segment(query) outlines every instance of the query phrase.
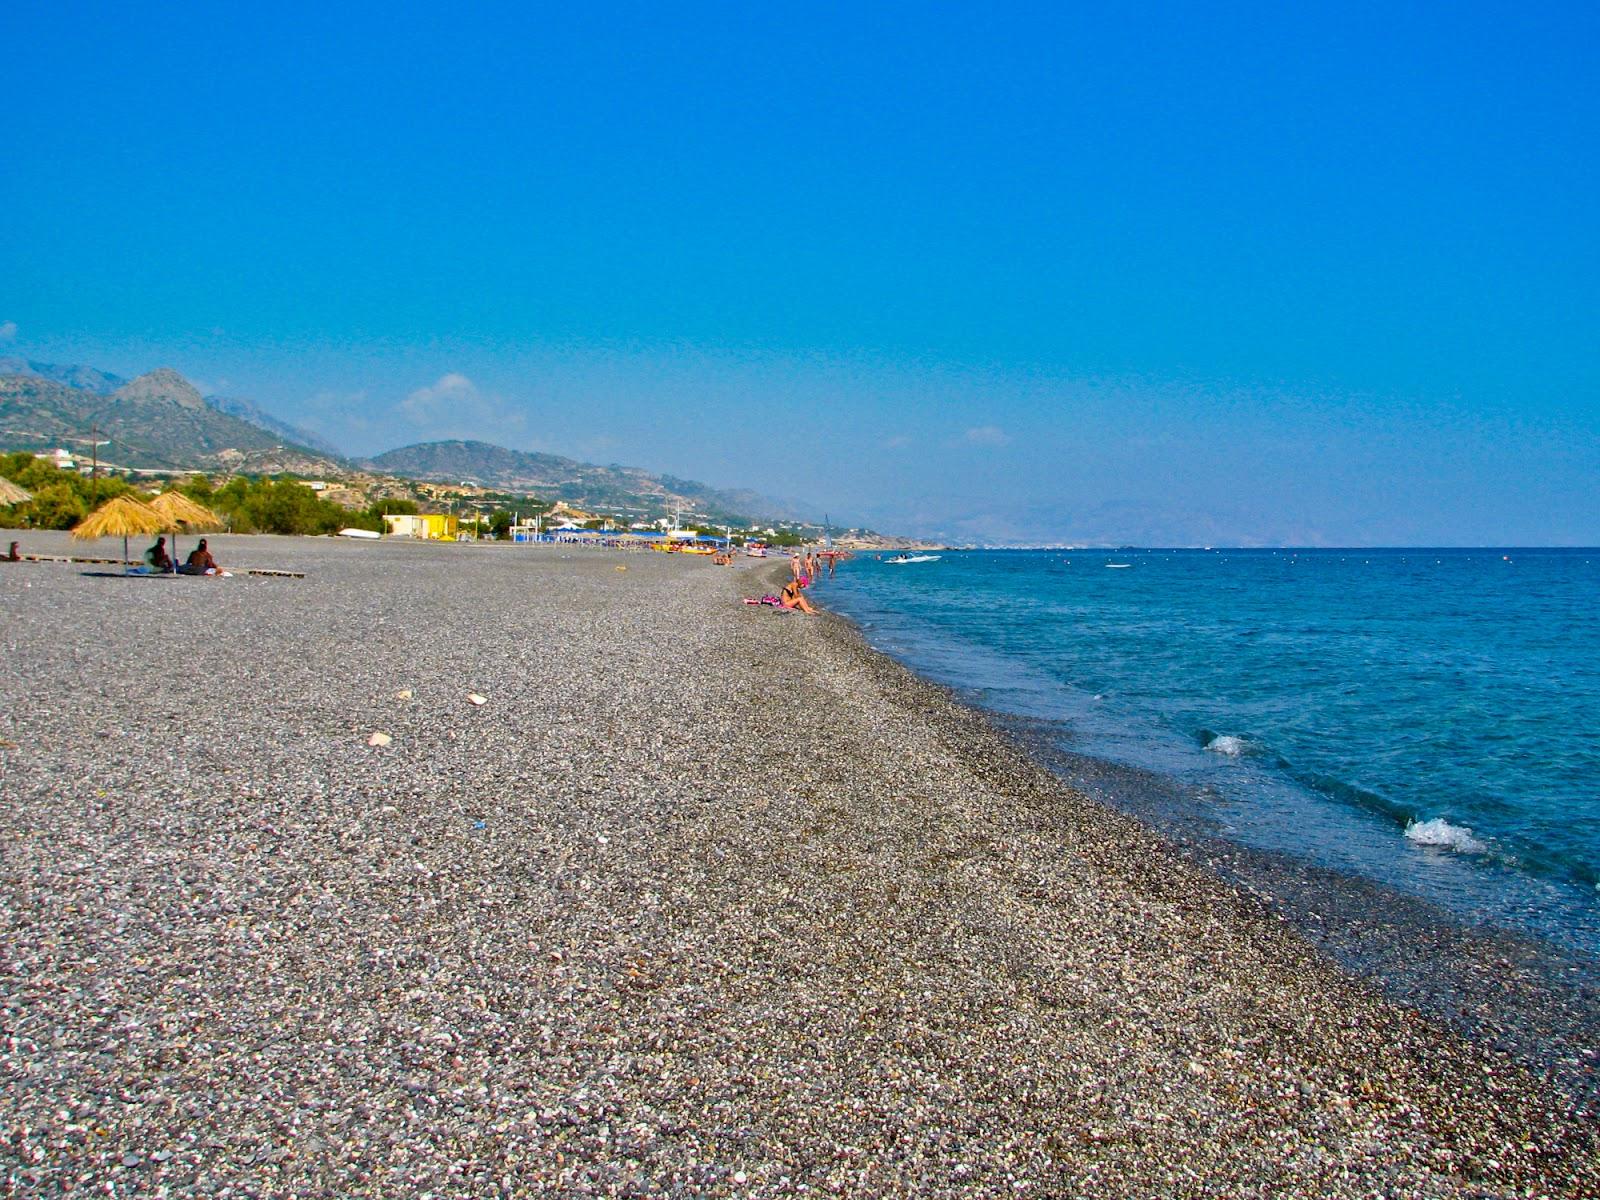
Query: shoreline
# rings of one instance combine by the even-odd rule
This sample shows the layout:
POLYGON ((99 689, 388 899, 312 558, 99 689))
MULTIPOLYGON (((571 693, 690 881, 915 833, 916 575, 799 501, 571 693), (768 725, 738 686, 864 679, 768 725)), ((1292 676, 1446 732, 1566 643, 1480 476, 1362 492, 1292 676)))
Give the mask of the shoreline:
MULTIPOLYGON (((1600 964, 1536 935, 1492 924, 1473 925, 1458 914, 1367 876, 1320 865, 1285 851, 1265 849, 1228 839, 1192 816, 1151 815, 1128 803, 1125 794, 1102 802, 1132 814, 1202 868, 1264 900, 1304 938, 1338 966, 1400 1004, 1414 1008, 1471 1039, 1487 1039, 1566 1094, 1576 1106, 1600 1104, 1600 964)), ((1153 776, 1161 786, 1182 793, 1184 786, 1161 775, 1055 746, 1023 729, 1018 738, 1069 785, 1101 795, 1123 791, 1127 777, 1153 776)))
MULTIPOLYGON (((443 1194, 605 1193, 930 1195, 1307 1191, 1352 1196, 1382 1188, 1434 1195, 1592 1192, 1600 1182, 1593 1125, 1506 1057, 1384 1001, 1288 930, 1266 906, 1064 783, 984 715, 875 650, 843 616, 781 616, 737 603, 762 573, 594 550, 350 547, 249 538, 308 578, 124 584, 37 565, 0 574, 7 651, 22 669, 6 684, 3 765, 16 793, 5 817, 6 990, 34 1022, 72 1031, 64 1044, 30 1035, 8 1054, 7 1125, 34 1129, 12 1175, 25 1191, 75 1177, 159 1180, 174 1188, 438 1190, 443 1194), (229 628, 179 680, 159 674, 170 645, 191 646, 229 628), (65 608, 79 637, 63 649, 54 631, 65 608), (57 1119, 49 1095, 91 1099, 57 1119), (47 708, 18 690, 23 677, 46 689, 47 708), (380 751, 361 740, 379 727, 395 735, 380 751), (107 1128, 98 1146, 65 1127, 107 1128), (47 596, 18 592, 20 570, 47 596)), ((215 539, 230 566, 245 539, 215 539)))
POLYGON ((1095 748, 1082 749, 1072 718, 1021 714, 986 705, 980 688, 943 667, 919 641, 920 654, 877 646, 874 631, 884 615, 871 609, 865 625, 846 617, 867 645, 961 705, 970 708, 1073 789, 1140 823, 1203 869, 1260 898, 1339 967, 1374 986, 1396 1002, 1416 1008, 1471 1038, 1488 1038, 1560 1088, 1578 1105, 1600 1106, 1600 959, 1538 932, 1463 914, 1373 876, 1326 864, 1284 847, 1271 847, 1230 836, 1206 811, 1215 798, 1206 788, 1155 768, 1104 757, 1095 748))
POLYGON ((1128 820, 1201 871, 1261 902, 1266 918, 1286 922, 1336 970, 1472 1040, 1482 1040, 1509 1053, 1577 1105, 1600 1109, 1600 991, 1595 962, 1515 929, 1471 926, 1456 914, 1376 880, 1232 840, 1205 825, 1194 802, 1152 797, 1152 793, 1182 794, 1188 786, 1157 772, 1062 746, 1055 722, 993 710, 873 644, 869 633, 850 616, 828 610, 865 653, 885 660, 959 709, 964 710, 1081 800, 1128 820))

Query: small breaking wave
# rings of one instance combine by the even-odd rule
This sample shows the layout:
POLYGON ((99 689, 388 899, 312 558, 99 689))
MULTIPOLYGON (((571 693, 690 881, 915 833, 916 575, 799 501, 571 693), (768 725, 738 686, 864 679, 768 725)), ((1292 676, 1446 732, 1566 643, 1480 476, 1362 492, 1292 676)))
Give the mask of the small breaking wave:
POLYGON ((1218 754, 1228 757, 1243 757, 1251 751, 1251 745, 1246 738, 1234 735, 1216 735, 1205 742, 1203 749, 1209 752, 1218 754))
POLYGON ((1423 822, 1413 821, 1405 827, 1405 838, 1418 845, 1445 848, 1464 854, 1487 854, 1488 845, 1474 836, 1470 828, 1454 825, 1440 817, 1423 822))

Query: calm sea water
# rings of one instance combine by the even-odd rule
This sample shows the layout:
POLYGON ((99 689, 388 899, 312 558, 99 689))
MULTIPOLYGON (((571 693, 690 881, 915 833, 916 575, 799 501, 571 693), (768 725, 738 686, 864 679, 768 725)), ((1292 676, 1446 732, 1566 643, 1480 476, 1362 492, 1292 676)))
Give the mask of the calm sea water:
POLYGON ((874 644, 982 706, 1034 722, 1075 753, 1143 769, 1175 784, 1186 818, 1224 839, 1365 879, 1432 904, 1462 922, 1530 934, 1591 957, 1600 950, 1600 550, 1356 551, 1009 551, 945 553, 938 561, 900 566, 858 556, 820 589, 828 605, 856 619, 874 644))

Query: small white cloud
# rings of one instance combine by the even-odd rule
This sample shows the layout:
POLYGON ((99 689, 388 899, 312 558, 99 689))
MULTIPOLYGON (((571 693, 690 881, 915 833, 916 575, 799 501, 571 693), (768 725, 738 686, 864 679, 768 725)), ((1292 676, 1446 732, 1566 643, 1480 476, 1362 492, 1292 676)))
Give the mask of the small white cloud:
POLYGON ((464 373, 452 372, 442 376, 431 385, 416 389, 396 406, 397 414, 411 424, 418 435, 428 439, 469 438, 504 442, 509 435, 522 432, 526 425, 525 415, 495 396, 483 393, 464 373))
POLYGON ((419 424, 427 425, 448 417, 464 404, 475 403, 479 397, 477 388, 468 377, 459 373, 447 373, 430 386, 419 388, 409 394, 398 406, 401 412, 419 424))
POLYGON ((911 438, 907 435, 894 435, 885 440, 882 444, 885 449, 901 449, 911 445, 911 438))
POLYGON ((0 324, 0 341, 10 341, 16 338, 18 331, 18 327, 15 321, 8 320, 0 324))
POLYGON ((962 436, 962 441, 969 445, 991 447, 1007 445, 1012 440, 1000 427, 991 425, 968 428, 962 436))

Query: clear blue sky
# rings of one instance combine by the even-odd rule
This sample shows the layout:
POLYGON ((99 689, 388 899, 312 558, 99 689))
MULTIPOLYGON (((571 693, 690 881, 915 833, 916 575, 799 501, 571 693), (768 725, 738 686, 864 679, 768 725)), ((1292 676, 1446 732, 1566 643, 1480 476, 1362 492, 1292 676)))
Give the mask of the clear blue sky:
POLYGON ((0 182, 0 352, 132 373, 171 364, 210 390, 246 397, 359 453, 437 437, 470 436, 766 490, 895 530, 1007 541, 1600 543, 1600 9, 1593 5, 923 6, 363 6, 89 6, 31 1, 10 10, 0 182))

